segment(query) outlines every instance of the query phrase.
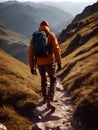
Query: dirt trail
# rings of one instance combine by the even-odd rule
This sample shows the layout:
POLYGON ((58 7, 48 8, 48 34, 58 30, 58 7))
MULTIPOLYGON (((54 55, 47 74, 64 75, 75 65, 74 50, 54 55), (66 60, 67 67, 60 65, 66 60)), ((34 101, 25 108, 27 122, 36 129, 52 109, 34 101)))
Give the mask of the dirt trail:
POLYGON ((57 80, 57 84, 56 91, 54 99, 54 103, 53 104, 56 108, 55 112, 53 114, 50 109, 47 108, 47 104, 43 104, 42 100, 39 100, 37 107, 34 111, 35 115, 39 118, 38 119, 36 123, 36 127, 38 128, 32 128, 32 130, 84 130, 81 123, 75 120, 73 116, 73 108, 72 104, 71 99, 68 95, 63 89, 63 87, 59 80, 57 80))

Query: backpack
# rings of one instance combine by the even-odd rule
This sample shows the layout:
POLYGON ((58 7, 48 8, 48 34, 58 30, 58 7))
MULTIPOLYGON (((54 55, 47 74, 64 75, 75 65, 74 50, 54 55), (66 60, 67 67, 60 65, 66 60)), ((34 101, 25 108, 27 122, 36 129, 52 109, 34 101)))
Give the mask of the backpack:
POLYGON ((45 31, 37 31, 33 33, 33 42, 32 42, 34 50, 34 54, 36 57, 40 57, 49 56, 51 53, 51 49, 48 42, 48 34, 50 33, 46 34, 45 31))

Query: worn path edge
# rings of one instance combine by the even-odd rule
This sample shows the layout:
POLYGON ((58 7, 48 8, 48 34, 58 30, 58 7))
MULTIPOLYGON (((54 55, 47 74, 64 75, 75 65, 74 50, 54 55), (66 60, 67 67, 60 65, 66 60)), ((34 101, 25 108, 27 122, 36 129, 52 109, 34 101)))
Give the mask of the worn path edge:
POLYGON ((50 109, 47 108, 47 104, 43 104, 43 103, 42 99, 38 101, 38 103, 36 109, 33 111, 36 116, 36 127, 31 127, 31 130, 39 130, 37 129, 42 130, 84 130, 84 129, 81 122, 77 121, 74 117, 73 114, 74 110, 73 109, 73 105, 70 97, 67 93, 63 88, 63 86, 60 80, 61 79, 57 79, 56 91, 55 93, 53 105, 54 105, 56 109, 55 108, 55 112, 52 113, 50 109))

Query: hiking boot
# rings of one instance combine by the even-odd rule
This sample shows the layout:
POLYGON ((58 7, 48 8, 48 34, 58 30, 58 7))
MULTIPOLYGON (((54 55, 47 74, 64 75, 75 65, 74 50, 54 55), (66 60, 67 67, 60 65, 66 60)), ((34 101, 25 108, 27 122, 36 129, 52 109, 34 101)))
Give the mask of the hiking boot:
POLYGON ((53 102, 53 98, 52 97, 48 97, 47 102, 47 107, 51 107, 51 106, 53 102))
POLYGON ((47 100, 47 107, 50 108, 51 106, 51 101, 49 100, 47 100))
POLYGON ((53 106, 51 106, 51 111, 52 113, 56 111, 54 110, 57 109, 53 106))
POLYGON ((55 111, 55 108, 52 104, 53 102, 49 100, 47 102, 47 107, 52 110, 50 111, 53 112, 55 111))

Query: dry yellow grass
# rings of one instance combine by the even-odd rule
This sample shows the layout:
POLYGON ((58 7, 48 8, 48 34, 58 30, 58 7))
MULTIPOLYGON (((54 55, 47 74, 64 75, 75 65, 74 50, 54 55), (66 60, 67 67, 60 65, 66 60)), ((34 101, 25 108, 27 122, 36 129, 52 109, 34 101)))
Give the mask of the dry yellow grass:
MULTIPOLYGON (((79 33, 83 36, 84 36, 89 33, 95 28, 96 28, 98 21, 98 13, 95 13, 95 14, 81 21, 84 22, 88 22, 88 24, 77 32, 76 34, 63 43, 61 45, 61 50, 62 54, 65 54, 62 59, 62 70, 57 74, 61 77, 64 87, 68 92, 71 96, 74 104, 75 113, 74 113, 84 124, 86 123, 97 126, 96 125, 98 120, 98 35, 96 35, 91 38, 83 45, 77 47, 67 55, 66 54, 69 44, 74 37, 79 33)), ((3 51, 0 48, 0 122, 4 123, 10 130, 27 130, 33 119, 33 108, 34 108, 37 101, 40 97, 40 94, 38 93, 40 89, 40 80, 39 75, 35 76, 31 75, 29 67, 22 63, 18 61, 14 58, 8 55, 3 51)), ((14 39, 11 36, 10 38, 6 36, 7 40, 9 40, 13 42, 14 39)), ((19 39, 14 40, 16 41, 19 39)), ((8 34, 10 33, 9 31, 8 34)))
POLYGON ((0 49, 0 122, 4 123, 10 130, 25 130, 29 129, 27 128, 31 123, 32 120, 33 122, 33 110, 37 102, 37 101, 40 97, 40 93, 38 93, 40 89, 40 80, 39 75, 32 75, 28 66, 27 66, 21 62, 10 56, 0 49))
POLYGON ((91 32, 93 29, 97 27, 98 19, 98 12, 91 16, 81 21, 84 22, 88 22, 88 24, 77 32, 76 34, 64 42, 61 46, 62 54, 64 53, 64 55, 62 61, 63 69, 59 74, 62 79, 64 86, 64 87, 68 92, 71 96, 74 104, 75 114, 83 123, 91 127, 95 126, 96 127, 97 127, 98 121, 98 34, 95 35, 88 40, 85 44, 78 46, 72 51, 70 51, 70 53, 66 55, 67 50, 70 43, 73 38, 79 33, 82 35, 80 36, 84 36, 91 32), (91 114, 92 112, 92 116, 91 114))
POLYGON ((6 128, 9 130, 28 130, 28 129, 31 124, 31 122, 27 119, 21 116, 10 106, 4 106, 0 108, 0 120, 2 120, 3 124, 8 127, 6 128))
POLYGON ((0 39, 2 39, 6 41, 8 41, 9 44, 15 43, 19 43, 20 45, 21 42, 27 45, 28 45, 28 41, 26 37, 23 35, 19 34, 15 32, 14 32, 8 28, 4 26, 0 25, 0 39))

